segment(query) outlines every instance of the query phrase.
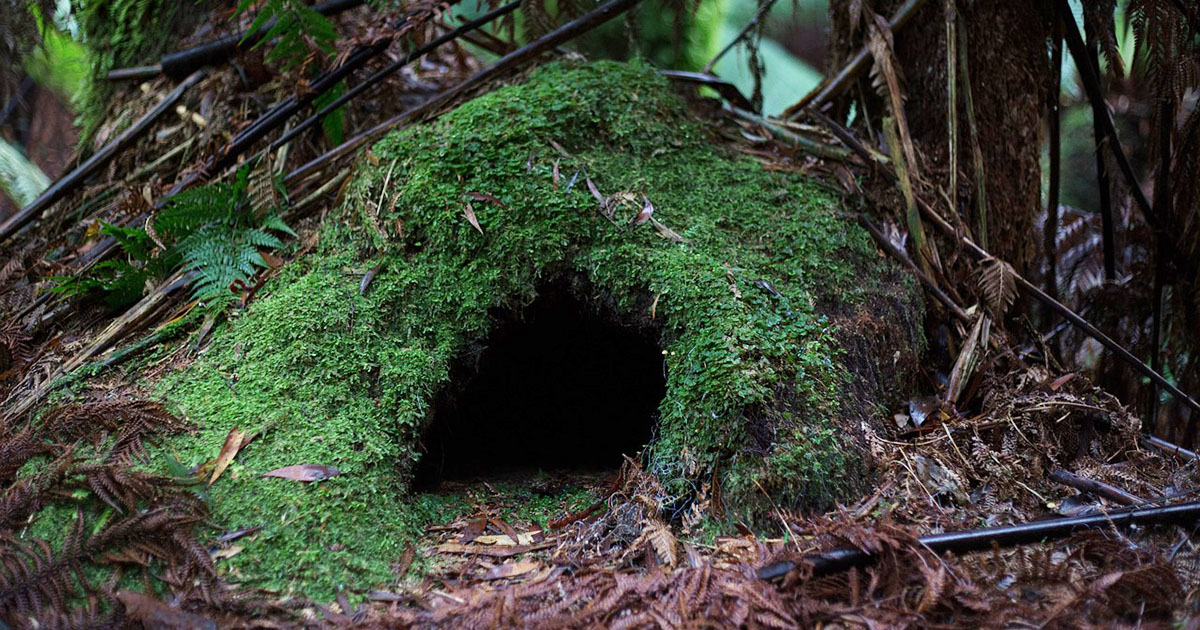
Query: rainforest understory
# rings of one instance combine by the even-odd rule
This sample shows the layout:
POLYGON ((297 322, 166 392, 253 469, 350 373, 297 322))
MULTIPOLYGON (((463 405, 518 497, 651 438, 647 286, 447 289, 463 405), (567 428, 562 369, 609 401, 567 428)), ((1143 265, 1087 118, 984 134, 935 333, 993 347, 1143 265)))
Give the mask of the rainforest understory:
MULTIPOLYGON (((1108 9, 944 2, 829 2, 828 78, 792 107, 778 105, 782 24, 773 3, 596 3, 205 2, 185 8, 152 0, 11 7, 11 52, 36 85, 70 86, 77 155, 50 178, 3 190, 0 352, 0 623, 14 628, 773 627, 1192 627, 1200 589, 1198 484, 1190 317, 1195 215, 1185 184, 1197 130, 1192 76, 1145 70, 1196 60, 1192 13, 1149 1, 1108 9), (1059 215, 1057 174, 1042 182, 1044 130, 1051 80, 1076 24, 1109 74, 1124 54, 1114 14, 1142 36, 1168 34, 1176 49, 1135 53, 1127 71, 1160 90, 1167 166, 1150 178, 1154 212, 1138 215, 1140 187, 1110 183, 1128 173, 1117 127, 1096 109, 1099 177, 1122 216, 1059 215), (1016 26, 990 44, 971 36, 1002 13, 1016 26), (986 65, 999 58, 1028 61, 1016 79, 986 65), (53 74, 65 56, 85 62, 86 73, 53 74), (1053 227, 1050 249, 1029 235, 1033 224, 1053 227), (205 52, 197 64, 171 54, 199 44, 205 52), (1024 125, 1009 145, 995 141, 1002 126, 1024 125)), ((18 81, 0 125, 28 148, 51 112, 28 107, 18 81)), ((1082 108, 1101 65, 1078 70, 1082 108)), ((1130 147, 1135 170, 1163 147, 1130 147)))

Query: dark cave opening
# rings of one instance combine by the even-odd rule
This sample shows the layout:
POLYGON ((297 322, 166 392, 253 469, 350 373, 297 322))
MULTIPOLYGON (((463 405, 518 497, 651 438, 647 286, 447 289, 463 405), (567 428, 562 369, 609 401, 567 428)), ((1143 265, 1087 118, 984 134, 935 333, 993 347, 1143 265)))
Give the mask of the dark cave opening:
POLYGON ((491 333, 480 349, 451 371, 452 384, 435 400, 432 419, 423 437, 424 454, 416 471, 415 488, 432 489, 443 480, 467 480, 536 471, 594 471, 619 468, 623 455, 636 456, 651 439, 665 387, 664 358, 657 344, 657 328, 649 326, 623 325, 607 310, 579 299, 566 282, 544 286, 533 303, 518 314, 496 314, 491 333))

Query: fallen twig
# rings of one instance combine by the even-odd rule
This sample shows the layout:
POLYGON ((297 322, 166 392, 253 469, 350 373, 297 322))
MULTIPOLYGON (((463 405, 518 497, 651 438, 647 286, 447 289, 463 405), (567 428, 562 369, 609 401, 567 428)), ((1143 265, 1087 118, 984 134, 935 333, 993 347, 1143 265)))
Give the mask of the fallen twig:
MULTIPOLYGON (((793 119, 805 108, 819 109, 821 105, 847 88, 866 67, 871 55, 867 47, 863 46, 837 73, 824 81, 799 101, 784 111, 782 118, 793 119)), ((900 28, 909 21, 924 2, 924 0, 907 0, 904 5, 898 8, 888 23, 890 29, 894 31, 900 28)))
MULTIPOLYGON (((1156 384, 1176 397, 1187 406, 1200 413, 1200 403, 1179 389, 1159 373, 1075 312, 1037 287, 1015 271, 1013 277, 1017 286, 1056 312, 1121 358, 1156 384)), ((948 237, 956 241, 967 249, 973 255, 981 259, 994 258, 989 252, 975 243, 967 236, 960 233, 923 200, 917 200, 922 214, 948 237)), ((847 144, 864 159, 872 160, 872 156, 860 140, 847 144)), ((883 168, 883 174, 893 180, 898 177, 893 168, 883 168)), ((839 137, 845 136, 852 137, 852 133, 842 127, 839 137)))
POLYGON ((0 226, 0 243, 4 242, 37 216, 72 190, 88 176, 106 163, 148 128, 159 117, 171 109, 173 104, 189 89, 207 75, 202 69, 194 73, 174 89, 155 107, 118 136, 94 154, 82 164, 55 182, 26 207, 12 216, 0 226))
POLYGON ((701 72, 705 74, 711 73, 713 66, 726 54, 731 50, 749 34, 753 28, 759 24, 761 20, 772 8, 777 0, 766 0, 766 2, 761 3, 754 16, 748 21, 734 38, 713 57, 706 63, 701 72))
MULTIPOLYGON (((223 63, 237 51, 247 49, 256 45, 275 24, 276 19, 273 18, 251 34, 240 32, 164 55, 158 64, 118 69, 109 72, 106 77, 109 81, 150 78, 162 74, 174 79, 183 77, 204 66, 211 66, 223 63)), ((313 10, 325 16, 332 16, 363 4, 363 0, 327 0, 311 6, 313 10)))
POLYGON ((596 27, 638 4, 642 0, 609 0, 611 1, 506 55, 462 82, 442 92, 438 95, 383 122, 376 125, 287 174, 286 179, 291 180, 305 175, 328 162, 342 157, 404 122, 474 88, 543 52, 547 51, 596 27))
POLYGON ((30 410, 49 393, 67 382, 64 378, 93 357, 108 349, 114 343, 142 323, 145 316, 158 309, 172 293, 187 285, 196 274, 195 271, 186 271, 181 270, 165 281, 156 289, 107 326, 92 343, 61 366, 48 378, 20 399, 5 407, 4 417, 8 419, 16 418, 30 410))
POLYGON ((327 115, 340 107, 350 100, 415 60, 441 46, 483 26, 513 11, 520 6, 522 0, 516 0, 491 11, 452 30, 416 49, 402 58, 375 72, 347 91, 341 96, 298 124, 272 143, 267 150, 274 150, 314 125, 327 115))
MULTIPOLYGON (((1193 523, 1200 519, 1200 502, 1190 502, 1175 505, 1136 509, 1089 516, 1061 518, 1009 526, 960 531, 921 537, 918 543, 939 555, 945 552, 964 553, 989 549, 994 545, 1013 546, 1066 537, 1081 530, 1140 525, 1193 523)), ((872 564, 877 560, 876 554, 856 548, 845 547, 822 553, 808 554, 796 560, 788 560, 769 564, 758 571, 759 578, 766 580, 779 580, 802 564, 810 566, 814 577, 872 564)))
POLYGON ((967 324, 971 323, 971 317, 947 295, 923 272, 915 265, 905 252, 892 243, 865 215, 858 215, 859 222, 871 235, 884 250, 910 270, 938 301, 942 303, 951 313, 967 324))
POLYGON ((1108 499, 1118 504, 1127 506, 1145 503, 1144 499, 1131 494, 1120 488, 1095 480, 1083 477, 1062 469, 1058 469, 1051 472, 1049 476, 1053 481, 1108 499))
POLYGON ((1200 455, 1188 449, 1151 435, 1144 435, 1141 440, 1144 444, 1157 449, 1165 453, 1172 455, 1186 463, 1195 460, 1200 459, 1200 455))

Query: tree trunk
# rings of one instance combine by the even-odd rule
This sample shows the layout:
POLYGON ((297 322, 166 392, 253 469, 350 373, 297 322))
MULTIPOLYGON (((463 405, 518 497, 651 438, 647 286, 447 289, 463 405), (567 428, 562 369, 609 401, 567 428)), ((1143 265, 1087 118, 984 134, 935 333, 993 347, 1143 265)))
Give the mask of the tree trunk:
MULTIPOLYGON (((1033 0, 978 0, 958 4, 959 45, 966 48, 971 93, 986 184, 987 215, 986 238, 990 251, 1014 265, 1023 274, 1030 272, 1037 242, 1035 220, 1040 208, 1040 171, 1039 158, 1050 67, 1047 46, 1051 25, 1048 8, 1033 0)), ((905 112, 916 147, 924 159, 920 169, 928 184, 949 190, 949 153, 946 15, 942 1, 929 0, 894 37, 895 51, 905 83, 905 112)), ((958 190, 957 209, 979 239, 983 239, 975 185, 976 178, 963 72, 958 70, 958 190)), ((863 28, 853 29, 848 12, 853 0, 833 0, 830 6, 833 35, 831 45, 833 68, 861 48, 863 28)), ((870 120, 878 122, 884 102, 871 94, 869 79, 863 79, 862 91, 848 96, 865 96, 870 120)), ((870 0, 867 4, 882 16, 891 17, 901 0, 870 0)))

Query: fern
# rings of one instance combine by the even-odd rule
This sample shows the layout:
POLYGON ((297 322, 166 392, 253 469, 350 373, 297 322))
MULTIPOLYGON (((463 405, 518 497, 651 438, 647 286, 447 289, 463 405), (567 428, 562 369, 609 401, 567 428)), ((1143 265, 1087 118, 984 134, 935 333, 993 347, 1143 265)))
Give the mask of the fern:
MULTIPOLYGON (((274 43, 266 58, 268 62, 279 63, 281 68, 285 72, 305 63, 317 52, 326 57, 333 55, 337 33, 331 21, 300 0, 265 0, 248 31, 247 37, 265 26, 266 32, 255 47, 269 41, 274 43)), ((256 0, 241 0, 234 17, 242 15, 256 0)))
POLYGON ((217 183, 187 191, 176 196, 156 219, 154 225, 155 231, 171 240, 184 268, 199 273, 194 285, 194 298, 206 302, 227 303, 232 297, 231 286, 239 282, 246 285, 257 270, 267 266, 258 249, 279 249, 284 243, 269 230, 295 235, 280 217, 269 210, 256 209, 250 201, 250 168, 246 166, 239 170, 233 183, 217 183))
POLYGON ((276 196, 266 194, 260 189, 277 187, 264 166, 255 170, 256 194, 251 194, 251 171, 249 165, 240 169, 232 183, 219 182, 188 190, 173 197, 153 220, 152 230, 104 225, 101 231, 117 240, 125 256, 118 259, 101 263, 86 277, 58 277, 55 291, 72 295, 100 293, 111 308, 118 309, 136 301, 151 287, 177 269, 195 271, 197 275, 193 285, 193 297, 216 309, 223 308, 233 299, 235 284, 248 285, 259 270, 267 266, 259 250, 277 250, 285 245, 277 233, 295 234, 275 212, 276 196))

